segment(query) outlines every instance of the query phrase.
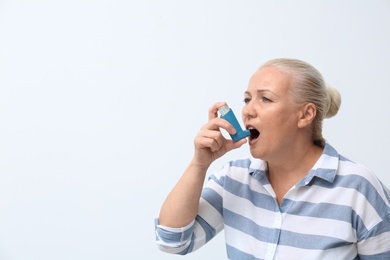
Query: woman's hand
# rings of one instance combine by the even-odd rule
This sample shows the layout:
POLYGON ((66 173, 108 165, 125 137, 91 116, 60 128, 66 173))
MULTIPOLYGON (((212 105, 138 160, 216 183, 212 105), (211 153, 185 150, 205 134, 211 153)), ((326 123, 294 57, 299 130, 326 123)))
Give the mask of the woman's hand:
POLYGON ((234 142, 225 138, 221 133, 220 129, 225 129, 228 133, 233 134, 237 133, 232 125, 226 120, 218 117, 218 108, 226 104, 225 102, 218 102, 213 105, 209 110, 208 114, 209 120, 207 124, 203 125, 194 140, 195 151, 194 155, 193 162, 194 163, 200 166, 208 167, 212 162, 231 150, 241 147, 246 142, 245 138, 238 141, 234 142))

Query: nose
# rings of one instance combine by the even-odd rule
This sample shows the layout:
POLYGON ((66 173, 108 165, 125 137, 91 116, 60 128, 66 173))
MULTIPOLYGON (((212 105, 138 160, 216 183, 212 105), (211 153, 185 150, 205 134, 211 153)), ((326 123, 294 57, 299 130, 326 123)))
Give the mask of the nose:
POLYGON ((243 121, 247 120, 248 119, 252 118, 256 116, 256 112, 251 101, 249 101, 249 102, 245 104, 245 105, 242 109, 242 113, 243 121))

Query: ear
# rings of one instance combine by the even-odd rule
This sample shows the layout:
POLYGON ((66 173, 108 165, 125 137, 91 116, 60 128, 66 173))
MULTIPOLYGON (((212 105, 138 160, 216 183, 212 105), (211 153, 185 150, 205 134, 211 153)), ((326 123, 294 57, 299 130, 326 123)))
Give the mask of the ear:
POLYGON ((303 128, 311 124, 314 119, 316 115, 316 106, 312 103, 308 103, 302 107, 298 121, 298 126, 299 128, 303 128))

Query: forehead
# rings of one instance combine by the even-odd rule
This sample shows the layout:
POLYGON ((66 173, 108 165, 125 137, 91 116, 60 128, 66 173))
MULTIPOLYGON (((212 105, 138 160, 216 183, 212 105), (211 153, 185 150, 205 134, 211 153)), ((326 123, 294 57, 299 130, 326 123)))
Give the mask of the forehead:
POLYGON ((266 89, 270 90, 278 94, 282 94, 286 93, 290 89, 291 81, 291 77, 285 73, 281 72, 278 68, 272 67, 264 67, 266 68, 261 68, 254 73, 250 79, 248 89, 249 92, 266 89))

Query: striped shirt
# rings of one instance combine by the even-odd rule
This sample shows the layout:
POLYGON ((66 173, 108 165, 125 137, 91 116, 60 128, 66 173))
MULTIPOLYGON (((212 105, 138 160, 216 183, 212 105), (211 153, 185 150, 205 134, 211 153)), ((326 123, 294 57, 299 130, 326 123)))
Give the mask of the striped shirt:
POLYGON ((322 155, 306 176, 287 192, 280 205, 277 204, 275 193, 267 178, 267 166, 264 161, 252 158, 233 161, 227 164, 218 172, 211 175, 203 190, 198 215, 194 221, 184 228, 171 228, 159 225, 156 218, 156 240, 160 250, 171 253, 186 254, 198 249, 224 229, 225 235, 227 255, 229 259, 383 259, 390 259, 390 192, 367 168, 343 157, 330 145, 326 144, 322 155))

